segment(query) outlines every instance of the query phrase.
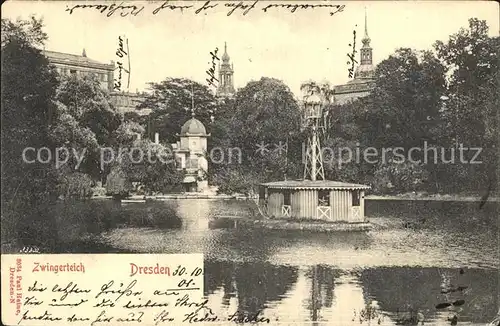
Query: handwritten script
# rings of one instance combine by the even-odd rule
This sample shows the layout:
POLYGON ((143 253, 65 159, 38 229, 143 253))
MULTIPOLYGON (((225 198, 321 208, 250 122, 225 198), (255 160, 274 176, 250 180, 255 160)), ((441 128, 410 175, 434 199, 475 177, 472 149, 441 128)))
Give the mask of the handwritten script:
POLYGON ((130 80, 130 61, 128 45, 128 41, 125 37, 119 36, 118 39, 118 47, 116 51, 116 55, 119 59, 116 66, 115 70, 118 70, 118 74, 114 81, 114 90, 121 91, 122 83, 122 72, 124 71, 127 73, 128 77, 127 89, 129 88, 130 80), (124 68, 123 61, 124 57, 127 61, 127 67, 129 68, 124 68), (125 39, 126 49, 125 51, 124 39, 125 39))
POLYGON ((299 12, 309 10, 326 10, 331 16, 344 10, 345 5, 323 4, 293 3, 262 1, 258 0, 250 1, 234 1, 222 2, 209 0, 207 1, 191 1, 183 3, 176 1, 165 1, 159 5, 155 3, 145 5, 127 4, 124 2, 108 4, 72 4, 67 6, 65 10, 71 15, 77 13, 83 9, 92 10, 110 17, 116 14, 121 17, 136 16, 145 12, 149 12, 154 15, 161 14, 168 12, 177 12, 182 14, 192 12, 197 15, 200 14, 206 14, 217 8, 218 9, 222 8, 227 11, 227 16, 231 16, 234 12, 239 12, 244 16, 255 10, 259 10, 265 13, 275 10, 282 10, 293 14, 299 12), (151 7, 146 10, 146 6, 151 7))
POLYGON ((217 88, 217 86, 216 82, 220 81, 215 77, 216 61, 220 61, 221 60, 217 57, 218 49, 217 47, 213 52, 210 52, 211 58, 211 67, 205 73, 209 76, 206 80, 209 86, 211 86, 217 88))
POLYGON ((348 44, 350 48, 351 46, 352 48, 352 52, 347 54, 348 57, 350 61, 347 61, 347 64, 350 66, 348 70, 348 77, 351 78, 353 77, 355 65, 356 64, 359 62, 355 59, 356 52, 357 54, 356 45, 356 32, 357 31, 353 30, 353 40, 352 44, 348 44))
POLYGON ((204 278, 203 256, 199 254, 171 255, 161 254, 85 254, 42 255, 2 255, 2 320, 8 325, 86 325, 95 326, 134 325, 138 324, 153 325, 192 323, 270 323, 270 319, 265 317, 262 311, 251 312, 235 311, 219 313, 209 306, 209 301, 203 296, 204 278))

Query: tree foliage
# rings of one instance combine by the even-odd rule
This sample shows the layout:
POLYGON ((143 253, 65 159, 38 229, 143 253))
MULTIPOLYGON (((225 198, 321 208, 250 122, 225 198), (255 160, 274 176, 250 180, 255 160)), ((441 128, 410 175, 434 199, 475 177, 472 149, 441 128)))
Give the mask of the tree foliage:
MULTIPOLYGON (((263 77, 258 81, 252 81, 238 91, 235 97, 232 110, 227 110, 225 116, 217 117, 212 127, 214 138, 211 143, 223 151, 224 159, 217 157, 215 161, 220 163, 210 165, 209 170, 216 174, 220 173, 225 176, 213 180, 231 180, 232 185, 235 181, 246 177, 255 184, 261 181, 272 180, 278 178, 282 179, 286 173, 289 177, 298 177, 301 155, 301 137, 300 133, 301 113, 298 104, 288 87, 277 79, 263 77), (240 161, 232 157, 231 162, 229 152, 236 153, 233 149, 238 149, 240 161), (230 168, 240 172, 228 172, 230 168)), ((233 184, 230 189, 238 189, 233 184)))
POLYGON ((178 186, 183 178, 183 172, 177 170, 172 147, 168 144, 155 144, 151 140, 143 138, 144 128, 135 122, 128 121, 123 123, 114 133, 114 137, 116 140, 113 163, 112 166, 118 167, 125 177, 131 182, 136 182, 140 183, 146 193, 165 193, 170 192, 178 186))
POLYGON ((498 92, 500 49, 500 37, 488 37, 488 27, 485 21, 471 18, 467 29, 463 28, 451 36, 447 42, 437 41, 434 46, 438 57, 446 66, 449 77, 447 85, 446 101, 443 107, 441 116, 442 126, 440 136, 441 145, 458 147, 461 143, 466 147, 476 147, 482 149, 481 157, 482 163, 460 167, 447 166, 441 169, 439 174, 443 179, 438 181, 456 187, 477 189, 489 184, 495 185, 497 181, 496 170, 498 159, 498 115, 500 104, 498 92))
POLYGON ((2 131, 1 135, 2 177, 2 241, 14 238, 21 242, 30 239, 35 242, 49 234, 52 221, 41 214, 46 203, 52 203, 57 197, 57 187, 58 175, 52 164, 26 163, 22 156, 24 149, 31 147, 36 149, 47 147, 50 151, 54 148, 49 137, 49 123, 52 119, 55 104, 53 100, 57 85, 56 73, 49 67, 47 60, 37 48, 45 41, 46 36, 42 31, 42 21, 34 19, 27 21, 19 20, 15 22, 3 19, 1 23, 2 37, 1 54, 2 66, 1 83, 2 87, 1 106, 1 121, 2 131))
POLYGON ((43 201, 54 196, 55 188, 55 179, 46 178, 41 173, 38 178, 35 171, 45 170, 45 174, 51 174, 49 165, 30 163, 23 162, 22 155, 25 148, 32 147, 37 149, 43 147, 53 148, 49 138, 49 130, 48 125, 51 120, 55 105, 52 100, 57 86, 56 74, 49 66, 47 60, 35 46, 46 39, 40 28, 42 22, 35 19, 28 21, 20 21, 16 23, 2 19, 2 95, 1 99, 2 105, 1 115, 2 133, 2 198, 4 203, 9 202, 15 194, 19 198, 26 201, 43 201), (27 177, 32 182, 25 182, 27 177))
MULTIPOLYGON (((159 83, 150 83, 150 92, 143 103, 139 104, 139 108, 148 108, 152 110, 150 114, 149 120, 154 131, 159 133, 160 138, 170 143, 174 143, 178 137, 176 136, 180 131, 181 126, 191 117, 193 105, 197 118, 207 127, 211 121, 211 116, 215 114, 216 108, 216 101, 214 96, 206 86, 185 78, 167 78, 159 83)), ((151 138, 154 135, 147 135, 151 138)))

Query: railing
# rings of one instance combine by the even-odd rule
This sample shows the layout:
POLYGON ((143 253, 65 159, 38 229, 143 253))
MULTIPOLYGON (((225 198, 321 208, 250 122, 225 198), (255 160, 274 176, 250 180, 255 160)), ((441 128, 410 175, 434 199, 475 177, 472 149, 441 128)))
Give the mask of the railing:
POLYGON ((323 218, 327 219, 331 219, 331 207, 329 206, 318 206, 317 209, 317 218, 319 219, 323 219, 323 218))
POLYGON ((351 218, 354 219, 360 219, 361 217, 361 211, 359 206, 355 206, 351 208, 351 218))
POLYGON ((290 217, 291 215, 291 206, 289 205, 283 205, 282 208, 282 216, 286 217, 290 217))

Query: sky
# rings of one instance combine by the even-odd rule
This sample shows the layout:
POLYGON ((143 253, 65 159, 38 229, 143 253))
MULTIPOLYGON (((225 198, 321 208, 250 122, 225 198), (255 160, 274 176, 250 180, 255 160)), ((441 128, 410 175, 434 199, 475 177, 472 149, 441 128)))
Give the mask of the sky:
MULTIPOLYGON (((335 8, 298 9, 292 14, 288 8, 272 8, 265 12, 261 10, 270 4, 300 4, 304 2, 282 0, 271 2, 260 0, 245 16, 242 9, 238 9, 228 16, 230 10, 223 1, 210 1, 218 6, 195 15, 195 10, 203 5, 206 1, 179 2, 170 0, 169 4, 195 6, 185 11, 165 9, 152 13, 165 2, 151 2, 129 1, 122 4, 145 8, 139 14, 122 17, 116 11, 110 18, 94 8, 75 8, 71 14, 65 10, 79 4, 91 4, 83 1, 12 1, 2 4, 2 18, 27 18, 33 14, 44 19, 45 30, 49 37, 45 46, 46 50, 81 54, 84 47, 88 58, 107 63, 120 60, 116 55, 119 35, 128 39, 131 65, 131 78, 130 91, 142 91, 148 88, 147 82, 158 82, 168 77, 186 77, 207 85, 207 71, 211 66, 211 52, 218 48, 218 57, 222 55, 225 41, 235 71, 234 76, 235 88, 244 87, 250 80, 258 80, 262 77, 272 77, 284 81, 296 95, 300 94, 300 85, 305 81, 329 82, 333 85, 348 82, 348 53, 352 52, 353 30, 357 32, 356 49, 361 48, 361 39, 364 32, 364 16, 366 11, 374 65, 386 58, 398 48, 407 47, 419 50, 430 49, 436 40, 446 41, 450 34, 456 33, 461 27, 468 27, 468 18, 475 17, 487 21, 491 36, 499 36, 499 6, 494 2, 469 1, 413 2, 356 1, 350 2, 312 1, 308 4, 346 5, 342 11, 329 15, 335 8)), ((98 1, 93 3, 112 5, 114 1, 98 1)), ((244 1, 249 6, 255 1, 244 1)))

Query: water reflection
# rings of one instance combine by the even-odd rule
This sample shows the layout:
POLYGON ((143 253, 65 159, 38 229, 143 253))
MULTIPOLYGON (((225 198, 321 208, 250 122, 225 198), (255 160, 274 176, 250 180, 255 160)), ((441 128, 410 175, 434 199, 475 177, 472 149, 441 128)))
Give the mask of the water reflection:
POLYGON ((361 272, 361 277, 367 298, 377 298, 383 310, 390 312, 390 318, 398 322, 407 317, 405 313, 419 311, 428 319, 446 322, 450 316, 457 315, 460 320, 466 320, 476 323, 487 323, 495 316, 498 306, 498 271, 477 269, 412 268, 408 267, 366 269, 361 272), (436 309, 437 304, 449 302, 456 302, 464 299, 464 304, 460 306, 451 306, 444 309, 436 309))
POLYGON ((209 200, 202 201, 198 200, 194 201, 190 200, 185 200, 183 201, 178 201, 174 202, 176 205, 176 211, 181 219, 184 223, 182 229, 185 230, 196 230, 195 234, 196 233, 201 233, 206 230, 208 230, 208 224, 206 218, 199 218, 202 217, 206 217, 210 215, 212 206, 209 200))
POLYGON ((199 252, 205 255, 205 294, 212 309, 222 316, 238 312, 255 313, 259 311, 272 321, 302 324, 317 324, 323 322, 335 325, 373 324, 390 325, 402 324, 414 325, 424 320, 426 325, 450 325, 455 317, 458 323, 486 323, 493 319, 498 309, 498 242, 495 210, 489 203, 480 211, 465 203, 435 203, 427 207, 427 203, 380 202, 367 204, 367 213, 375 222, 389 226, 369 232, 324 234, 300 232, 208 229, 208 223, 214 216, 251 214, 247 203, 234 201, 180 200, 164 202, 123 204, 111 201, 91 201, 80 203, 65 203, 49 209, 44 213, 56 222, 50 224, 58 246, 54 247, 53 252, 102 252, 180 253, 199 252), (435 306, 446 303, 453 303, 440 309, 435 306))
POLYGON ((423 321, 427 324, 450 325, 450 317, 456 315, 459 321, 475 323, 487 323, 495 316, 498 302, 496 296, 497 282, 492 283, 498 273, 494 271, 469 269, 461 275, 461 283, 455 277, 460 274, 454 269, 436 269, 397 267, 345 271, 321 265, 304 268, 295 266, 278 266, 267 263, 241 263, 206 261, 205 266, 205 295, 209 300, 209 304, 221 315, 228 315, 237 311, 251 313, 262 311, 264 315, 272 320, 285 320, 289 322, 309 322, 314 325, 323 322, 338 325, 378 324, 385 325, 416 325, 423 321), (469 291, 449 295, 442 293, 446 285, 442 283, 444 275, 453 279, 452 284, 467 284, 469 291), (465 303, 459 307, 453 306, 443 310, 436 309, 437 303, 455 300, 462 297, 465 303))

